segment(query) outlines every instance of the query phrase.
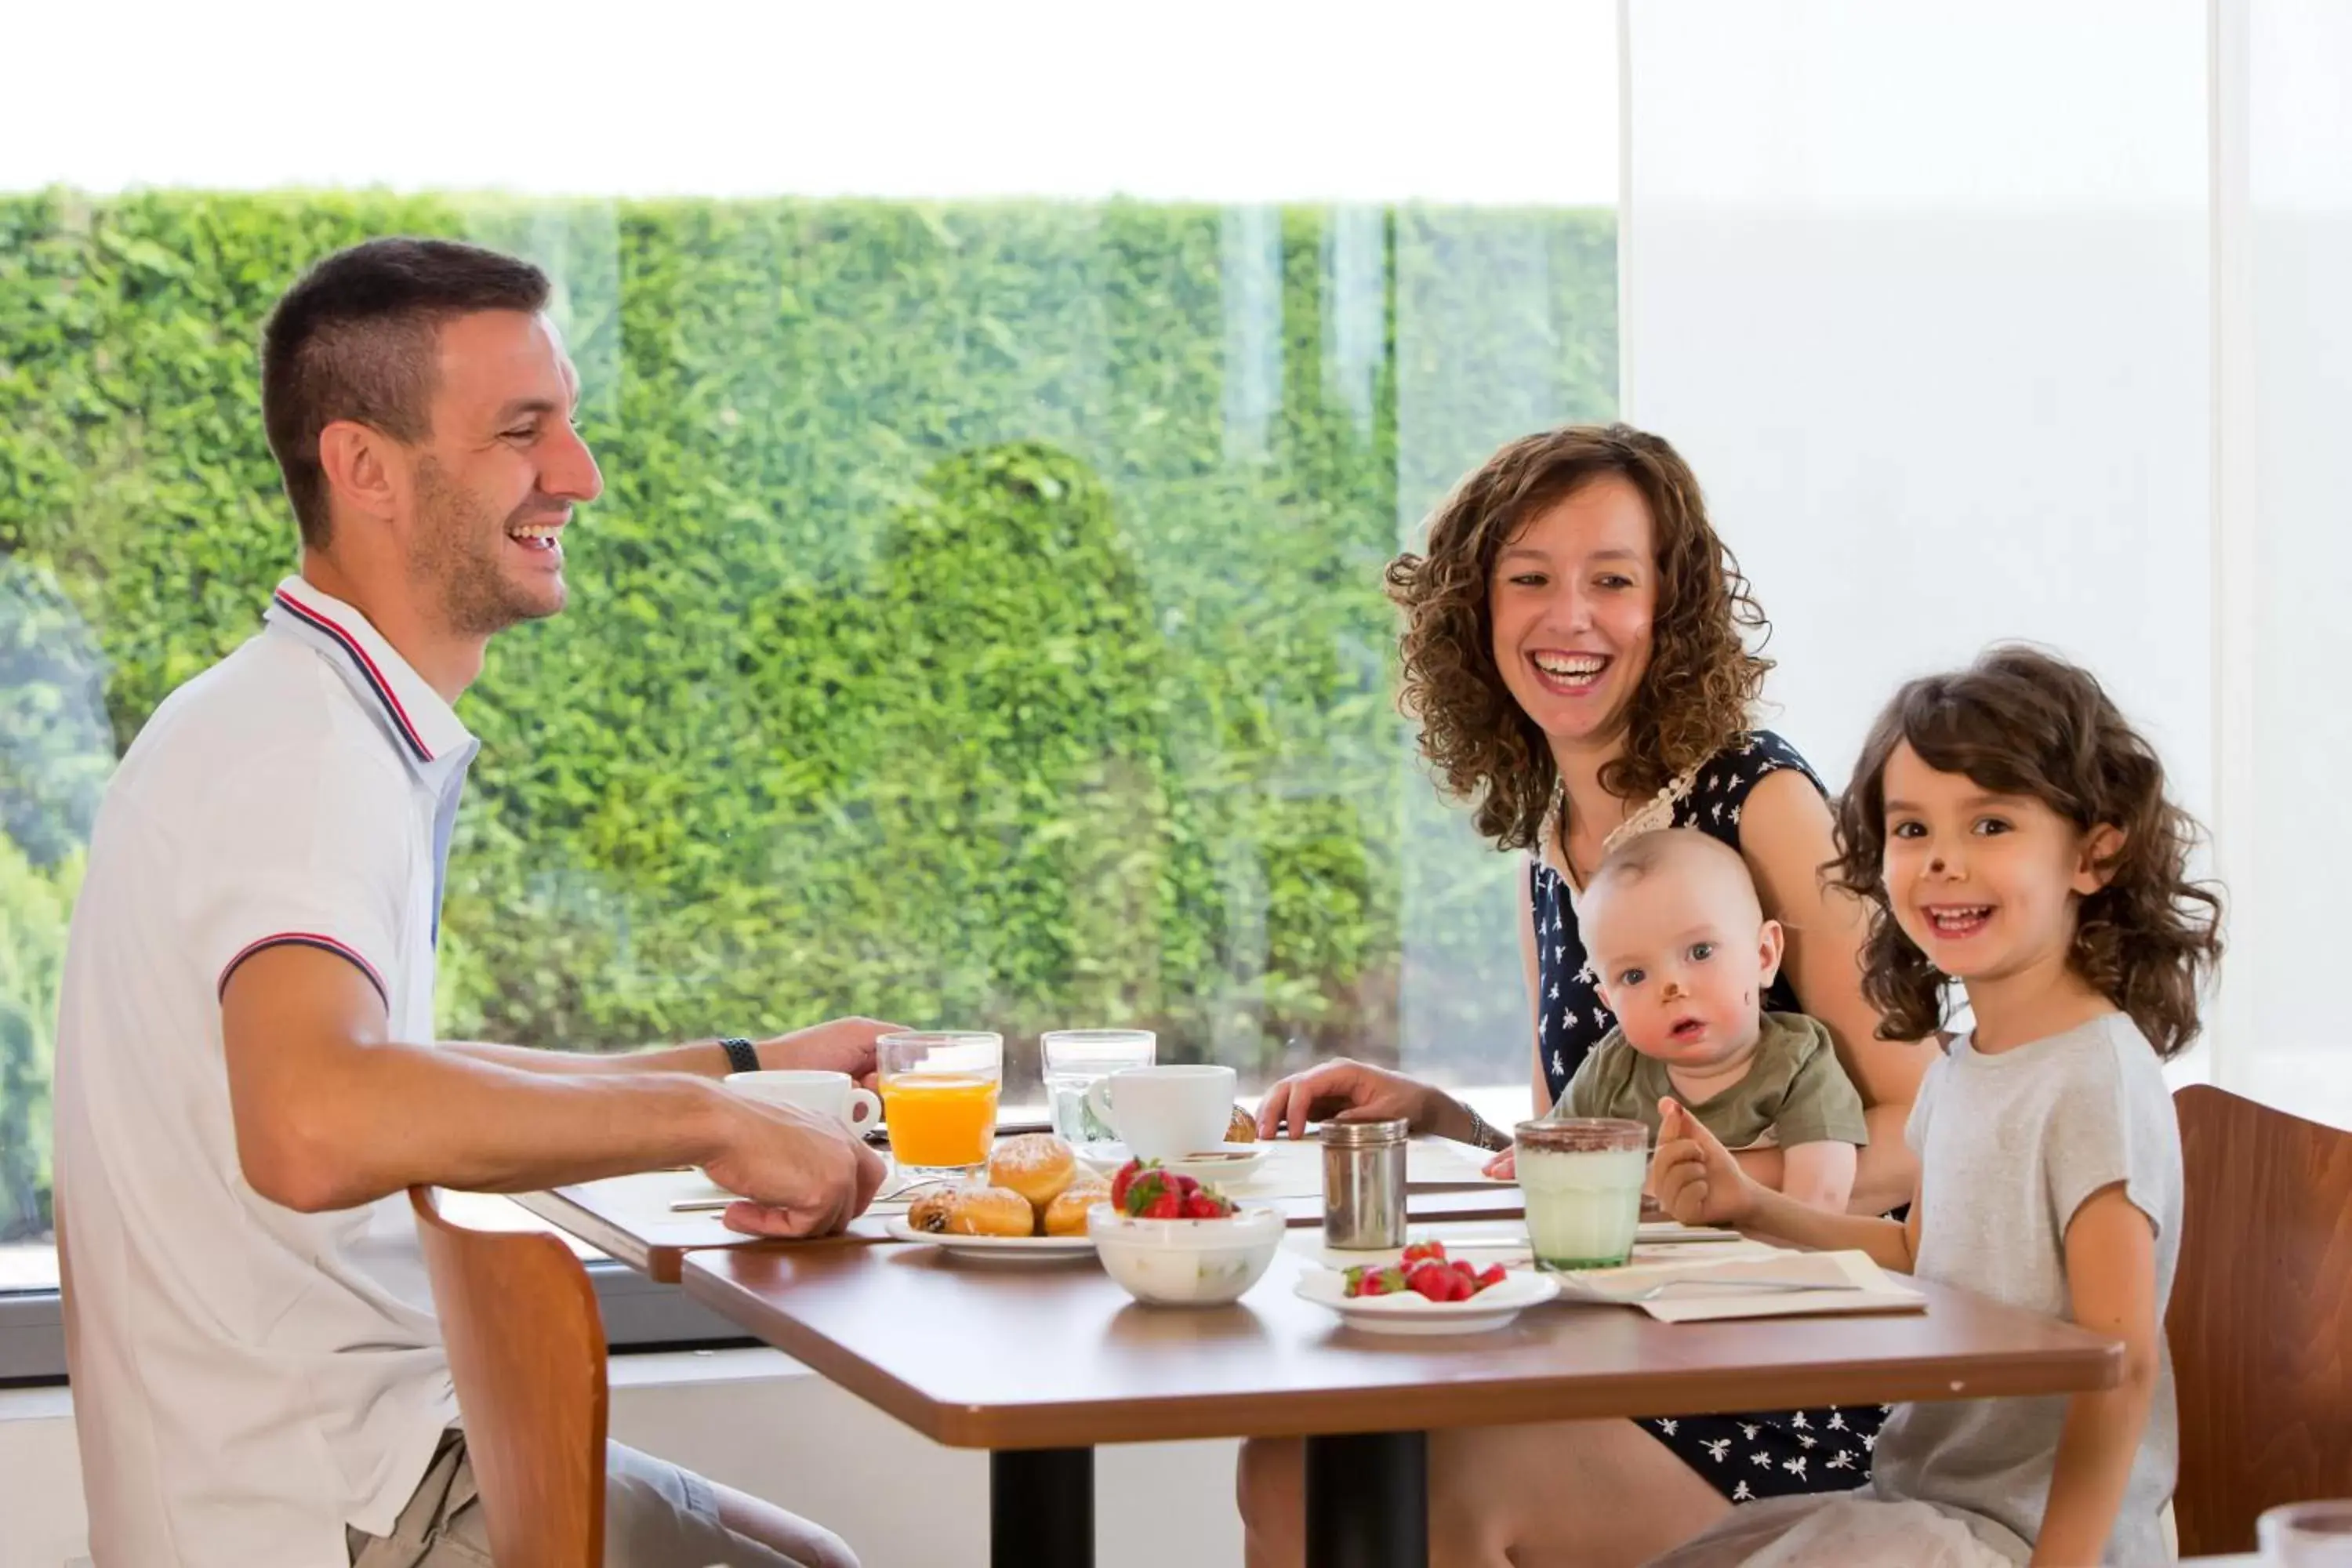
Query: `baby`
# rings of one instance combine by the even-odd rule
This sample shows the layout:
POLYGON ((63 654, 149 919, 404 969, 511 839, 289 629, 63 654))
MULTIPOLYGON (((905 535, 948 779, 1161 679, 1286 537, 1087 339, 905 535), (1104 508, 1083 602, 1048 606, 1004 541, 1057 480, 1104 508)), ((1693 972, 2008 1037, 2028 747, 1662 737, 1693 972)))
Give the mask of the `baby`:
POLYGON ((1809 1016, 1762 1011, 1759 1001, 1778 973, 1783 951, 1782 929, 1764 916, 1748 870, 1738 852, 1701 831, 1673 828, 1628 840, 1604 859, 1578 900, 1578 918, 1601 994, 1618 1024, 1580 1063, 1551 1115, 1640 1120, 1656 1138, 1662 1098, 1676 1099, 1731 1152, 1778 1147, 1783 1157, 1780 1190, 1799 1202, 1843 1214, 1856 1170, 1856 1147, 1868 1142, 1863 1104, 1838 1061, 1827 1029, 1809 1016))

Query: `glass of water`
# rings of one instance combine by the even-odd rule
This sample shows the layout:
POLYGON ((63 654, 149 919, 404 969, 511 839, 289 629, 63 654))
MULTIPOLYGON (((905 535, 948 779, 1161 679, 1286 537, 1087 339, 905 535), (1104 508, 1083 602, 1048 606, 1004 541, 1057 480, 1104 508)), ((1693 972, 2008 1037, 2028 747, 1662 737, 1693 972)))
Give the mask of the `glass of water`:
POLYGON ((1152 1031, 1131 1029, 1079 1029, 1045 1032, 1041 1038, 1042 1068, 1053 1132, 1076 1145, 1114 1140, 1116 1133, 1093 1115, 1087 1103, 1087 1091, 1096 1082, 1120 1069, 1156 1064, 1156 1036, 1152 1031))

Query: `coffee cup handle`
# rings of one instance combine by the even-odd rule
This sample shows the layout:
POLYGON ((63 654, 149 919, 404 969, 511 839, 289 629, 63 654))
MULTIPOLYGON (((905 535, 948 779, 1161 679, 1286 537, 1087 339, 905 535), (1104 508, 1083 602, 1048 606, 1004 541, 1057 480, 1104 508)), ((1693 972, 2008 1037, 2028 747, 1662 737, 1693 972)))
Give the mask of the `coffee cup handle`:
POLYGON ((1117 1130, 1117 1122, 1111 1110, 1109 1098, 1110 1079, 1105 1077, 1089 1085, 1085 1097, 1087 1109, 1097 1122, 1117 1130))
POLYGON ((871 1129, 879 1120, 882 1109, 881 1101, 876 1094, 865 1089, 853 1086, 849 1091, 846 1113, 849 1125, 853 1128, 871 1129))

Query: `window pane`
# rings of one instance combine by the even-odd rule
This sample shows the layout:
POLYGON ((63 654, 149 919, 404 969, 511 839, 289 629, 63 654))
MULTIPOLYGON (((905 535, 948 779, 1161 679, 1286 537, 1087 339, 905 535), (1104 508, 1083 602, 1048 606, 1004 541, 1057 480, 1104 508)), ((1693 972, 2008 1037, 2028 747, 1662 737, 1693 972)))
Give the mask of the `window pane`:
MULTIPOLYGON (((1431 793, 1393 703, 1393 624, 1379 570, 1451 482, 1502 439, 1616 402, 1613 8, 1586 1, 1459 7, 1440 38, 1307 10, 1162 35, 1087 7, 940 12, 924 50, 900 48, 881 17, 721 7, 693 27, 555 40, 547 61, 569 101, 608 106, 486 154, 471 85, 371 32, 366 48, 418 92, 396 132, 287 136, 278 106, 190 99, 203 59, 251 77, 257 42, 160 18, 120 84, 138 114, 91 118, 51 83, 0 107, 0 1289, 47 1278, 47 1096, 57 965, 95 791, 162 697, 248 636, 294 542, 257 421, 252 351, 261 317, 304 263, 386 232, 457 236, 527 253, 550 270, 608 490, 571 537, 572 608, 500 637, 460 713, 483 739, 451 863, 439 972, 445 1032, 575 1050, 788 1026, 845 1012, 1006 1032, 1013 1099, 1035 1099, 1034 1036, 1077 1024, 1155 1026, 1169 1058, 1232 1062, 1251 1088, 1314 1051, 1385 1055, 1462 1081, 1523 1083, 1526 1045, 1508 872, 1431 793), (1493 79, 1495 37, 1529 63, 1522 91, 1493 79)), ((37 23, 45 58, 89 56, 121 18, 100 5, 37 23)))

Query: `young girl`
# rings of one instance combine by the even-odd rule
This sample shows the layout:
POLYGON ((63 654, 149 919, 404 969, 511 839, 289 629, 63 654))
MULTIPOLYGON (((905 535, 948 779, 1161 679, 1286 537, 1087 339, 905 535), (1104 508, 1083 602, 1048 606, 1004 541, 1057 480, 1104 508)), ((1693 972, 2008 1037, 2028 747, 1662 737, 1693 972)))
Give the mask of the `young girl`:
POLYGON ((2140 1563, 2168 1560, 2159 1517, 2175 1479, 2176 1416, 2162 1320, 2178 1252, 2182 1177, 2177 1127, 2159 1065, 2195 1036, 2199 976, 2219 957, 2217 897, 2185 879, 2193 823, 2166 798, 2161 764, 2088 674, 2041 651, 2006 647, 1966 670, 1906 685, 1873 728, 1841 811, 1835 879, 1873 906, 1863 982, 1890 1036, 1926 1036, 1944 1022, 1947 976, 1964 985, 1976 1026, 1948 1043, 1922 1085, 1906 1131, 1922 1170, 1906 1223, 1822 1214, 1755 1184, 1696 1121, 1668 1100, 1652 1177, 1662 1204, 1685 1223, 1745 1223, 1812 1246, 1863 1248, 1885 1267, 1965 1287, 2120 1338, 2126 1350, 2117 1386, 2073 1397, 1922 1403, 1897 1406, 1876 1442, 1872 1485, 1843 1498, 1790 1498, 1756 1504, 1659 1561, 1680 1567, 1742 1562, 1769 1547, 1771 1563, 2140 1563))

